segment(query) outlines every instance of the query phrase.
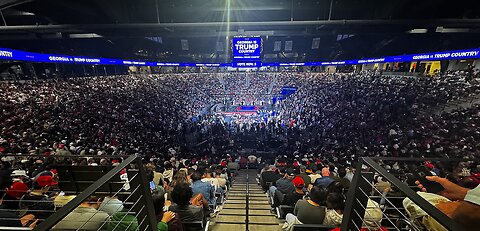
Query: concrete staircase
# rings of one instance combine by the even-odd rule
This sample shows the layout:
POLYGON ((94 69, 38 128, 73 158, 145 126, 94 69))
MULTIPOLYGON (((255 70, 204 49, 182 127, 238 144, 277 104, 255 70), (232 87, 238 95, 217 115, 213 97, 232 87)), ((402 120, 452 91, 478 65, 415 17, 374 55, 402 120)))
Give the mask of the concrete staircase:
POLYGON ((250 231, 281 231, 281 226, 278 219, 270 211, 270 207, 267 196, 257 184, 255 180, 256 176, 256 170, 241 170, 233 183, 231 188, 227 195, 227 199, 224 204, 223 209, 211 222, 209 228, 210 231, 242 231, 246 230, 246 211, 247 179, 248 174, 249 198, 249 214, 248 218, 249 222, 248 229, 250 231))

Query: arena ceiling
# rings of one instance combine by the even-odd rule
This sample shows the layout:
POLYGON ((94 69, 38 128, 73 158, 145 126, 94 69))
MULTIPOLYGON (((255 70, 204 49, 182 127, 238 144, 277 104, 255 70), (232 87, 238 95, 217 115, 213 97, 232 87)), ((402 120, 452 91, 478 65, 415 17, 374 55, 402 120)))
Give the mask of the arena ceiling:
POLYGON ((1 17, 0 26, 0 41, 3 47, 35 51, 123 58, 139 58, 157 60, 184 61, 219 61, 228 57, 228 51, 216 49, 216 42, 224 43, 233 35, 262 35, 264 39, 264 58, 274 60, 308 61, 313 60, 328 60, 358 58, 441 50, 462 49, 479 47, 480 17, 480 1, 412 0, 261 0, 80 0, 0 0, 1 17), (285 41, 293 41, 293 51, 285 51, 284 47, 285 41), (320 48, 312 49, 313 38, 320 38, 320 48), (282 41, 282 50, 274 51, 274 41, 282 41), (187 50, 181 48, 181 40, 188 40, 189 45, 187 50))

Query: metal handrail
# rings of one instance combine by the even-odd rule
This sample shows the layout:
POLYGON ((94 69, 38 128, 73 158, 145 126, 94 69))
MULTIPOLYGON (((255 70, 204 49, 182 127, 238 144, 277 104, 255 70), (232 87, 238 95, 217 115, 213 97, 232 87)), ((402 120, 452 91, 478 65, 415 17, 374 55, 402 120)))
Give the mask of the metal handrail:
MULTIPOLYGON (((146 183, 147 178, 141 161, 141 157, 136 155, 132 155, 126 159, 121 163, 96 181, 81 193, 48 218, 33 229, 35 231, 45 231, 49 230, 60 221, 76 208, 84 201, 90 196, 94 194, 98 190, 105 184, 109 182, 112 178, 117 177, 119 172, 126 168, 131 164, 136 164, 139 170, 140 179, 138 179, 140 183, 140 188, 143 195, 142 195, 145 200, 145 205, 147 212, 148 219, 150 230, 155 231, 157 224, 155 213, 153 205, 153 200, 150 194, 145 192, 150 192, 147 184, 146 183)), ((133 184, 132 180, 129 184, 133 184)))
MULTIPOLYGON (((359 159, 356 172, 352 180, 352 184, 348 192, 344 217, 341 227, 341 231, 356 230, 356 227, 361 227, 363 218, 368 200, 368 195, 360 193, 372 188, 371 183, 373 180, 373 173, 376 172, 393 185, 404 194, 408 198, 422 209, 434 219, 436 220, 448 230, 457 231, 463 230, 461 226, 424 199, 415 192, 407 185, 391 174, 377 163, 376 163, 374 159, 369 157, 364 157, 359 159), (362 172, 361 169, 362 165, 368 165, 372 170, 368 172, 362 172), (354 211, 358 216, 354 218, 354 211)), ((398 158, 377 158, 375 159, 406 161, 418 161, 414 158, 404 159, 398 158)), ((454 160, 448 159, 450 161, 461 161, 465 159, 454 160)))

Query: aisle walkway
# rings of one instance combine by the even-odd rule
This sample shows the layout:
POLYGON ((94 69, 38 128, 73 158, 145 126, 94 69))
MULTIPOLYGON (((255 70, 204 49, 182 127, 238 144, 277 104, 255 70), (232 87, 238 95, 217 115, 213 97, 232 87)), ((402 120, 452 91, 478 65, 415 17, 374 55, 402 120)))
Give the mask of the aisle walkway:
MULTIPOLYGON (((242 231, 246 230, 246 210, 247 170, 241 170, 235 180, 227 196, 227 200, 224 205, 222 210, 210 224, 209 230, 212 231, 242 231)), ((276 217, 270 212, 270 207, 267 197, 255 180, 256 174, 255 170, 248 170, 249 182, 249 207, 249 231, 278 231, 282 229, 276 217)))

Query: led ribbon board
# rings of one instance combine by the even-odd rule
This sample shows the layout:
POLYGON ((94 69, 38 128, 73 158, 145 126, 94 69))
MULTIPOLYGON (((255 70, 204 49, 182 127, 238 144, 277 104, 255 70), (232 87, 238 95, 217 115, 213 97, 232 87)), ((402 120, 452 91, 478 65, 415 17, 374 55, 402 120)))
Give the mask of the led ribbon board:
POLYGON ((236 61, 260 61, 262 49, 262 41, 261 37, 233 37, 232 40, 232 50, 233 60, 236 61))
POLYGON ((9 60, 33 62, 50 63, 85 64, 92 65, 117 65, 140 66, 169 66, 192 67, 230 67, 251 68, 265 66, 303 66, 350 65, 393 62, 406 62, 429 61, 451 60, 458 59, 480 59, 480 49, 459 50, 453 51, 437 52, 396 56, 390 56, 381 58, 377 58, 354 60, 339 61, 317 62, 301 62, 273 63, 263 63, 260 61, 261 47, 261 37, 236 38, 239 41, 255 41, 257 42, 239 43, 237 44, 260 44, 259 47, 252 45, 245 47, 241 47, 243 54, 249 54, 242 56, 246 59, 233 60, 233 63, 183 63, 161 62, 138 61, 104 58, 97 58, 78 56, 72 56, 57 54, 45 54, 21 51, 4 48, 0 48, 0 59, 9 60), (247 60, 254 57, 259 58, 256 60, 247 60), (244 40, 246 39, 255 39, 253 40, 244 40))

